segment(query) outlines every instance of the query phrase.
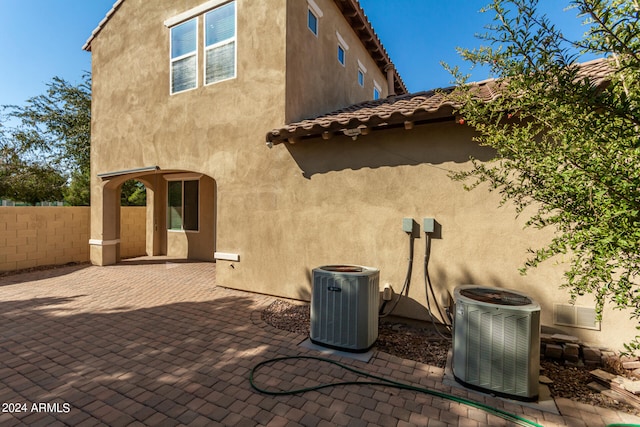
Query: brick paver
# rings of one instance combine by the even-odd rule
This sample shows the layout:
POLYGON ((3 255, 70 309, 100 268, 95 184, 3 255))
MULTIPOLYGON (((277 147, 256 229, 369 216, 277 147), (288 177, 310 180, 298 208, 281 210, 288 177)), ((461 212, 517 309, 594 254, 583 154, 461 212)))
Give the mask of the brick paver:
MULTIPOLYGON (((254 391, 248 383, 248 372, 260 361, 280 356, 319 355, 297 345, 306 337, 275 329, 262 322, 259 311, 275 299, 215 286, 215 263, 183 262, 161 258, 143 258, 107 267, 73 266, 0 278, 0 418, 1 425, 139 426, 144 425, 243 425, 284 425, 483 426, 510 425, 502 419, 458 403, 388 387, 353 386, 314 391, 294 396, 267 396, 254 391)), ((501 407, 545 426, 622 423, 639 423, 640 419, 627 414, 581 405, 563 398, 556 401, 560 414, 536 410, 465 391, 464 396, 501 407)), ((364 371, 451 393, 451 387, 443 384, 443 370, 377 352, 369 364, 341 358, 335 360, 364 371)), ((318 366, 317 362, 301 360, 259 371, 256 378, 262 385, 274 387, 305 387, 330 379, 352 380, 358 377, 335 366, 318 366)))

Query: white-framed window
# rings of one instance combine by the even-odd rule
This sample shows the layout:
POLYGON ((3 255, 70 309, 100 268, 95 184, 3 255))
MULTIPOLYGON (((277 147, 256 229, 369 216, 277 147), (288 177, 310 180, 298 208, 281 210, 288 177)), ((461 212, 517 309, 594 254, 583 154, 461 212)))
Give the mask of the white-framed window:
POLYGON ((318 18, 313 11, 309 7, 308 12, 308 17, 307 21, 309 30, 315 35, 317 36, 318 34, 318 18))
POLYGON ((349 48, 349 47, 342 36, 341 36, 339 32, 335 32, 338 40, 337 47, 337 58, 340 64, 344 66, 345 66, 346 62, 346 52, 349 48))
POLYGON ((357 78, 358 84, 362 87, 364 87, 365 83, 365 75, 367 71, 366 67, 364 66, 360 60, 358 60, 358 67, 357 78))
POLYGON ((198 79, 199 67, 204 66, 203 76, 205 85, 211 84, 236 77, 237 58, 236 33, 236 1, 220 0, 210 0, 169 19, 164 22, 165 26, 170 29, 170 93, 174 94, 197 88, 199 84, 198 79), (198 45, 200 19, 204 28, 204 47, 202 51, 198 45), (204 55, 204 63, 202 66, 199 57, 204 55))
POLYGON ((319 19, 323 17, 323 12, 319 7, 314 0, 307 0, 308 5, 307 20, 307 24, 308 28, 314 35, 318 36, 319 19))
POLYGON ((381 88, 379 84, 375 81, 374 80, 373 99, 376 100, 380 99, 381 95, 381 88))
POLYGON ((171 28, 170 46, 171 54, 171 65, 170 69, 171 79, 171 93, 173 94, 196 88, 197 86, 197 68, 198 64, 197 51, 197 17, 171 28))
POLYGON ((345 66, 346 57, 346 53, 344 48, 339 44, 338 43, 337 50, 337 58, 340 64, 344 66, 345 66))
POLYGON ((174 231, 199 231, 199 179, 178 179, 176 180, 169 180, 167 183, 167 198, 168 202, 167 219, 167 229, 174 231))
POLYGON ((205 36, 205 83, 206 85, 234 78, 236 77, 236 2, 232 1, 216 8, 204 14, 205 36))

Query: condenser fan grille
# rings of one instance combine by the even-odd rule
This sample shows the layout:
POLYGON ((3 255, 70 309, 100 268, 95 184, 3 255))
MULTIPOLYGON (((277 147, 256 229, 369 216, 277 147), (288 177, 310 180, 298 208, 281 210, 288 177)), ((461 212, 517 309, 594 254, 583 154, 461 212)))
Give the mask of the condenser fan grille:
POLYGON ((500 290, 487 288, 473 288, 469 289, 460 290, 461 295, 473 300, 487 303, 508 306, 522 306, 532 304, 532 300, 528 297, 504 290, 500 290))

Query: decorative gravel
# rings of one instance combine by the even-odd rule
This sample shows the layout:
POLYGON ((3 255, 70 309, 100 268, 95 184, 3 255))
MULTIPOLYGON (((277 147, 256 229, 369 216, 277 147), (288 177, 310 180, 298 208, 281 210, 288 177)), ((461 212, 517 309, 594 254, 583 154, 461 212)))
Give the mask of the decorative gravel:
MULTIPOLYGON (((381 351, 403 358, 442 368, 446 367, 448 353, 451 347, 451 341, 442 337, 431 327, 419 327, 403 323, 386 321, 382 319, 379 328, 379 335, 376 344, 377 350, 381 351)), ((587 385, 593 381, 589 373, 590 368, 566 366, 555 361, 542 359, 541 364, 541 374, 549 378, 552 382, 549 386, 552 396, 568 398, 579 402, 611 409, 640 415, 640 411, 625 403, 608 397, 590 389, 587 385)), ((262 320, 276 328, 305 335, 309 335, 310 315, 310 304, 296 304, 281 300, 276 300, 262 312, 262 320)))

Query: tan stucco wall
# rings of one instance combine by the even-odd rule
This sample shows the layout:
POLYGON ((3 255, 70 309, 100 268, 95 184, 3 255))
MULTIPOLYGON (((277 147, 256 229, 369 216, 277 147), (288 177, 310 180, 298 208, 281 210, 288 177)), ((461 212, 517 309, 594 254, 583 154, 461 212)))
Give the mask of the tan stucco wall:
MULTIPOLYGON (((0 207, 0 271, 11 271, 41 266, 60 265, 72 262, 89 262, 89 223, 90 211, 89 207, 0 207)), ((123 253, 128 257, 145 255, 145 234, 144 221, 146 207, 123 207, 121 213, 123 226, 122 243, 123 253)))
MULTIPOLYGON (((202 2, 126 0, 93 42, 92 169, 92 239, 104 240, 117 239, 117 191, 121 178, 102 180, 96 174, 158 165, 157 174, 138 177, 150 183, 168 173, 200 173, 209 178, 203 219, 208 231, 171 240, 166 233, 166 188, 153 184, 153 212, 147 214, 147 230, 155 230, 147 240, 147 249, 191 255, 192 248, 211 258, 214 251, 239 255, 239 261, 218 260, 216 283, 222 286, 306 300, 310 297, 312 267, 335 263, 363 264, 381 269, 380 286, 388 284, 400 292, 407 265, 408 237, 402 230, 402 218, 434 217, 439 227, 432 246, 430 272, 439 299, 442 303, 458 284, 501 286, 523 291, 543 304, 542 322, 552 325, 552 303, 569 300, 566 292, 557 289, 562 281, 562 265, 550 261, 523 278, 518 271, 527 257, 527 249, 541 247, 551 236, 547 233, 524 228, 525 218, 516 219, 513 206, 499 207, 499 198, 482 187, 470 193, 448 177, 449 171, 470 168, 469 156, 487 160, 490 154, 473 143, 469 128, 451 123, 417 126, 411 131, 392 129, 372 132, 356 141, 339 136, 327 141, 317 139, 267 148, 264 141, 266 132, 305 112, 324 112, 358 97, 355 68, 349 71, 355 90, 343 89, 344 98, 335 98, 325 75, 335 61, 335 40, 327 44, 328 66, 302 62, 299 55, 310 35, 306 25, 306 1, 284 0, 238 1, 238 78, 175 95, 169 95, 169 31, 162 22, 202 2), (285 35, 291 51, 285 54, 285 35)), ((423 319, 428 318, 422 272, 425 237, 415 239, 414 269, 408 299, 399 306, 397 314, 423 319)), ((625 315, 607 311, 601 333, 571 328, 561 329, 587 341, 615 347, 632 338, 636 329, 619 327, 625 315)), ((117 262, 118 247, 91 246, 91 259, 95 264, 117 262)), ((330 22, 337 10, 330 0, 317 0, 325 14, 320 23, 320 33, 335 38, 330 22)), ((340 31, 349 44, 348 61, 356 68, 354 53, 361 47, 350 31, 340 31)), ((376 67, 362 59, 371 74, 376 67)))
POLYGON ((280 123, 284 117, 284 13, 277 13, 284 5, 283 0, 267 0, 259 2, 238 1, 237 78, 202 87, 202 77, 198 89, 173 95, 169 95, 169 29, 162 23, 167 19, 202 2, 196 0, 176 2, 170 0, 156 1, 152 4, 145 0, 127 0, 92 43, 93 87, 92 158, 92 174, 157 165, 162 169, 216 172, 214 178, 230 176, 236 174, 235 161, 242 161, 244 153, 250 151, 249 147, 262 142, 252 138, 259 133, 262 138, 274 119, 280 123))
POLYGON ((308 2, 304 0, 287 0, 287 40, 288 44, 286 68, 287 72, 287 122, 292 122, 316 116, 360 102, 373 99, 374 78, 381 88, 381 98, 385 98, 388 94, 386 77, 372 59, 353 30, 348 24, 333 0, 316 0, 315 2, 324 14, 319 20, 317 37, 309 30, 307 24, 308 2), (341 65, 337 59, 338 39, 335 32, 339 32, 348 46, 345 65, 341 65), (357 83, 358 59, 366 69, 364 88, 357 83))
MULTIPOLYGON (((169 94, 169 31, 163 21, 202 3, 194 0, 177 3, 169 0, 151 3, 138 0, 129 0, 123 4, 92 44, 93 65, 92 180, 92 239, 108 241, 117 238, 117 232, 103 225, 113 220, 112 199, 104 201, 108 185, 96 176, 101 173, 158 165, 161 174, 169 172, 188 172, 203 173, 211 178, 209 194, 203 203, 215 209, 215 182, 234 183, 243 188, 252 187, 260 175, 268 177, 269 172, 252 165, 260 165, 259 148, 263 147, 266 130, 284 122, 284 48, 285 26, 284 0, 253 2, 237 1, 237 78, 207 86, 199 85, 198 89, 173 95, 169 94)), ((159 236, 164 253, 196 253, 198 258, 213 259, 215 219, 214 212, 202 217, 204 232, 186 235, 159 236), (207 241, 210 247, 203 253, 207 241), (189 239, 189 250, 184 246, 189 239)), ((108 262, 117 260, 117 254, 103 254, 108 248, 94 247, 92 259, 102 258, 108 262)), ((167 227, 161 217, 157 223, 161 229, 167 227)))
MULTIPOLYGON (((551 237, 551 233, 523 227, 527 217, 516 218, 516 209, 510 205, 499 207, 499 196, 482 186, 470 192, 449 178, 449 172, 470 168, 469 156, 486 160, 491 153, 471 142, 472 132, 465 126, 450 123, 420 126, 411 131, 393 130, 372 133, 355 141, 345 137, 335 137, 327 142, 320 139, 290 145, 281 145, 263 154, 273 171, 279 171, 270 191, 252 195, 252 209, 235 218, 230 229, 227 222, 218 224, 230 234, 225 239, 226 246, 242 255, 239 263, 219 262, 217 281, 222 285, 305 300, 310 299, 311 269, 320 265, 345 263, 372 266, 380 269, 380 285, 390 284, 397 293, 401 290, 406 272, 409 249, 408 235, 402 231, 402 220, 406 217, 415 219, 422 229, 423 217, 434 217, 438 226, 433 238, 429 271, 440 302, 446 304, 455 287, 464 284, 505 287, 526 293, 542 304, 542 324, 568 334, 577 335, 585 341, 616 348, 635 336, 635 330, 623 313, 607 310, 601 332, 575 328, 560 327, 553 324, 553 303, 569 301, 569 294, 558 288, 563 280, 562 259, 550 261, 522 276, 519 272, 528 256, 528 248, 541 248, 551 237)), ((413 318, 428 319, 423 272, 423 261, 426 241, 423 233, 414 242, 414 264, 408 298, 399 305, 395 313, 413 318)), ((239 194, 221 201, 221 211, 241 203, 239 194)), ((593 306, 593 302, 585 298, 584 305, 593 306)))

